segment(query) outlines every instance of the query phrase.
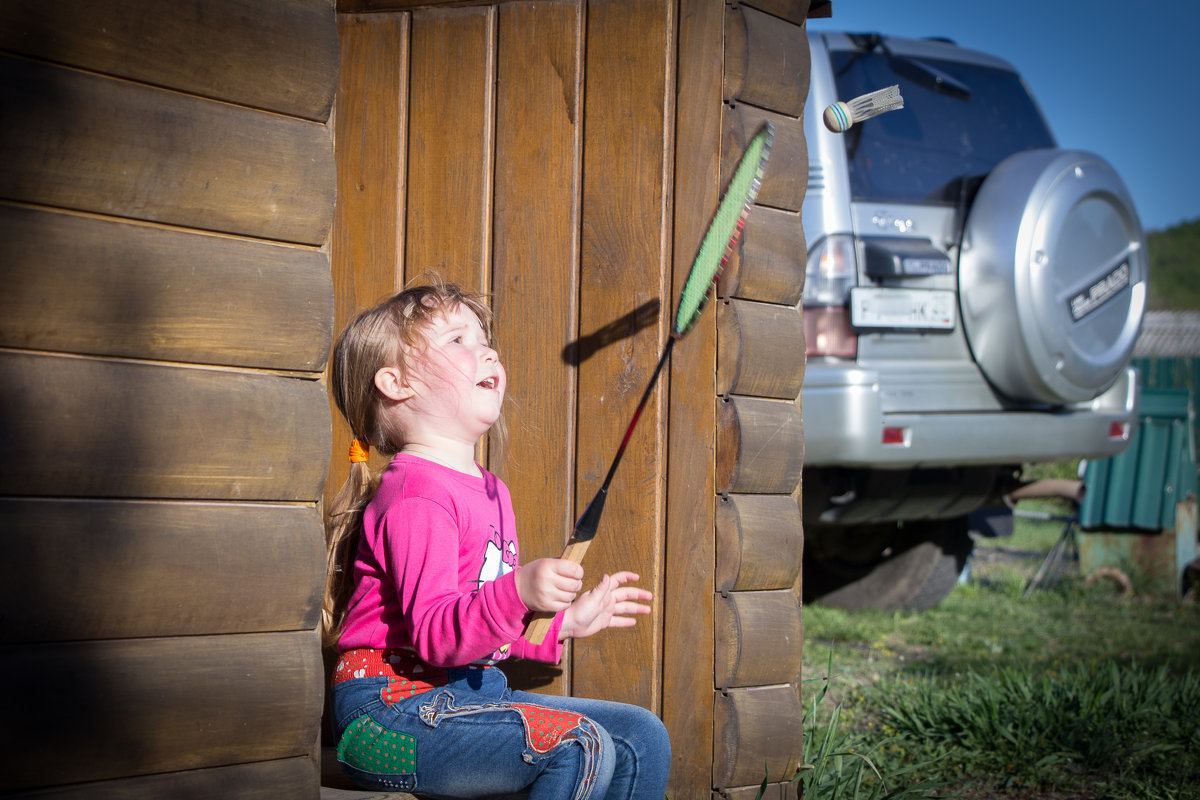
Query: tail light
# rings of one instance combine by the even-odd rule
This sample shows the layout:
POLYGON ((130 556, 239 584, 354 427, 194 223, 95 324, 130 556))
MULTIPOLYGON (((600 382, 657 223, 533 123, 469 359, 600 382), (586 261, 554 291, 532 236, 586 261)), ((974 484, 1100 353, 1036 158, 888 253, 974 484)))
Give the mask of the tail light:
POLYGON ((803 297, 803 317, 807 357, 855 358, 857 352, 857 336, 850 327, 848 300, 850 288, 857 283, 857 261, 853 237, 848 235, 831 235, 818 242, 809 253, 803 297))

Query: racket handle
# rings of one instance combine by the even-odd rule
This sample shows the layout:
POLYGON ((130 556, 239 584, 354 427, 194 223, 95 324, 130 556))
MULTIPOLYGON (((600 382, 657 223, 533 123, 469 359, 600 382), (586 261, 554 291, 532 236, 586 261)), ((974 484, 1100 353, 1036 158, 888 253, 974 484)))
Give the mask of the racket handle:
MULTIPOLYGON (((555 614, 551 612, 536 612, 524 632, 524 639, 535 645, 540 645, 544 640, 554 618, 555 614)), ((590 539, 566 545, 561 557, 576 563, 581 563, 591 543, 590 539)))

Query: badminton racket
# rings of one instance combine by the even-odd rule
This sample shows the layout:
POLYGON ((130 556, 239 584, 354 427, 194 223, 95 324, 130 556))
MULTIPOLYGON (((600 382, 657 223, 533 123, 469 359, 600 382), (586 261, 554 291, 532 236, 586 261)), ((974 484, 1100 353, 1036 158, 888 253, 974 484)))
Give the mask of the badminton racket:
MULTIPOLYGON (((625 432, 602 485, 577 521, 561 557, 580 564, 595 537, 611 483, 635 429, 675 343, 693 328, 712 293, 716 281, 735 249, 755 200, 770 153, 774 130, 773 123, 767 122, 752 138, 737 165, 700 245, 683 287, 669 338, 625 432)), ((533 644, 541 644, 555 615, 549 612, 536 613, 525 630, 525 638, 533 644)))

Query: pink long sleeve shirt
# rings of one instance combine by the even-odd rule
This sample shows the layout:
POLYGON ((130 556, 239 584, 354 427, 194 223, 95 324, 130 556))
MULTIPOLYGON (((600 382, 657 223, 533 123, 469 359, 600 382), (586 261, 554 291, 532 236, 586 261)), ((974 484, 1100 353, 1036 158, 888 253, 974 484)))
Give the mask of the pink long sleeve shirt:
POLYGON ((376 494, 365 510, 363 534, 354 567, 355 590, 350 600, 339 648, 343 651, 357 648, 410 649, 431 666, 448 667, 519 657, 557 664, 563 647, 557 640, 562 614, 558 614, 543 644, 535 646, 521 636, 532 613, 518 596, 515 580, 519 552, 510 494, 504 483, 486 470, 480 479, 415 456, 399 453, 386 468, 376 494))

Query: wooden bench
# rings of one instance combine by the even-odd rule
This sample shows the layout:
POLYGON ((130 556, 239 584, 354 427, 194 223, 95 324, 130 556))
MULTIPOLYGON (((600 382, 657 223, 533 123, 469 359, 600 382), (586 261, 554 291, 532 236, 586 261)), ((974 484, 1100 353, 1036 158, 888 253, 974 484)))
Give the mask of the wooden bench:
POLYGON ((336 748, 332 746, 322 746, 320 800, 420 800, 412 794, 401 792, 384 792, 357 788, 347 779, 341 771, 336 758, 336 748))
POLYGON ((336 746, 322 746, 320 800, 419 800, 411 794, 358 789, 342 772, 337 761, 336 746))

